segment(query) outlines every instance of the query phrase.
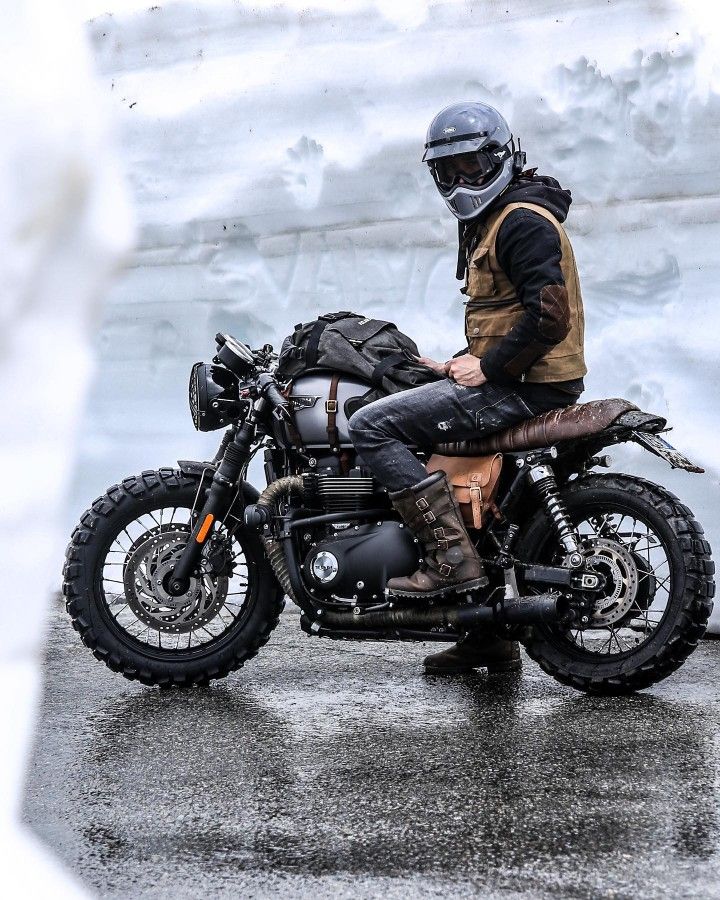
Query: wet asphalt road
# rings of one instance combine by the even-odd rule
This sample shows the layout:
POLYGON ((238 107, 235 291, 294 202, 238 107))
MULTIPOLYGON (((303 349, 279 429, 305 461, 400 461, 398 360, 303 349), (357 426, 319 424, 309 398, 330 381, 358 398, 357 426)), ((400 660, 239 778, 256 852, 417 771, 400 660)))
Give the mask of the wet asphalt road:
POLYGON ((162 692, 127 682, 95 661, 71 629, 58 600, 54 608, 49 637, 42 714, 27 782, 25 813, 34 830, 97 896, 122 898, 273 897, 716 897, 720 895, 720 683, 720 641, 706 642, 675 677, 649 692, 626 699, 590 699, 554 683, 526 659, 523 674, 489 678, 481 673, 450 679, 425 678, 419 665, 426 645, 335 642, 305 637, 288 611, 270 643, 244 670, 207 689, 162 692))

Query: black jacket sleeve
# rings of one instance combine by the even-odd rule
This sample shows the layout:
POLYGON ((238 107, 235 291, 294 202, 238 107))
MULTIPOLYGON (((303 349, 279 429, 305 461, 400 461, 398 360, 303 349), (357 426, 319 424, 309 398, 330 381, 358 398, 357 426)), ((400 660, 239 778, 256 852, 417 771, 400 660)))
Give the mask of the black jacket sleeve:
POLYGON ((520 320, 500 342, 481 358, 481 369, 489 381, 509 386, 518 382, 522 376, 535 362, 566 337, 571 327, 567 292, 560 264, 562 254, 559 231, 548 221, 533 211, 520 209, 512 212, 502 224, 496 240, 496 256, 501 267, 515 288, 524 313, 520 320))

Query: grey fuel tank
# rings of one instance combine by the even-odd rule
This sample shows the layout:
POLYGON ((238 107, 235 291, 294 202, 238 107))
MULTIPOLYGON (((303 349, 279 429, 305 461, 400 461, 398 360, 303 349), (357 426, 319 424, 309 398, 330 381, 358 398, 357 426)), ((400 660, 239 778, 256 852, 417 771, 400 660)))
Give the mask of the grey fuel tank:
MULTIPOLYGON (((294 380, 288 399, 294 411, 295 424, 304 446, 310 448, 326 448, 331 445, 328 433, 329 415, 334 406, 330 400, 332 372, 318 372, 303 375, 294 380)), ((340 372, 337 390, 337 403, 335 415, 335 422, 340 447, 353 447, 348 432, 348 419, 362 404, 362 398, 372 387, 367 383, 340 372)), ((292 443, 292 435, 286 435, 287 443, 292 443)))

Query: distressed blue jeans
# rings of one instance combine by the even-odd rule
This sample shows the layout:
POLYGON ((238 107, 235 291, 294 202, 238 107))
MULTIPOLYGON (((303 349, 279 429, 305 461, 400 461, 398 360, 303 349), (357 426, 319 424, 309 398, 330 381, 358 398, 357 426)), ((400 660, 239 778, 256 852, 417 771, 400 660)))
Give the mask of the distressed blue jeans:
POLYGON ((568 404, 558 403, 540 405, 521 396, 511 389, 486 382, 478 387, 464 387, 449 379, 445 379, 382 398, 358 410, 349 420, 350 436, 359 455, 380 482, 392 492, 412 486, 427 477, 426 469, 409 448, 429 449, 440 443, 463 440, 490 434, 547 411, 568 404))

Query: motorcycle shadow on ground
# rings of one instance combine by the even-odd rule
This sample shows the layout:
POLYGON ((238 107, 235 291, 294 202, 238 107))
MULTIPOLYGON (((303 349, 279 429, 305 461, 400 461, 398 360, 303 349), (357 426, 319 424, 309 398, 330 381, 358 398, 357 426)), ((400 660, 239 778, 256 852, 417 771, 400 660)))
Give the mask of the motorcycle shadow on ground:
POLYGON ((418 654, 389 644, 355 647, 319 642, 307 653, 307 640, 282 627, 276 641, 238 676, 204 689, 162 692, 123 682, 86 661, 86 651, 56 637, 48 657, 46 690, 26 790, 25 815, 34 829, 74 871, 105 896, 223 896, 245 891, 331 891, 359 895, 414 890, 511 890, 536 896, 561 888, 575 896, 594 896, 613 888, 638 896, 661 896, 697 877, 707 886, 717 878, 718 799, 715 751, 719 722, 715 707, 697 704, 687 683, 678 700, 648 694, 608 699, 578 695, 551 682, 527 659, 524 673, 490 677, 481 673, 451 678, 418 676, 418 654))

